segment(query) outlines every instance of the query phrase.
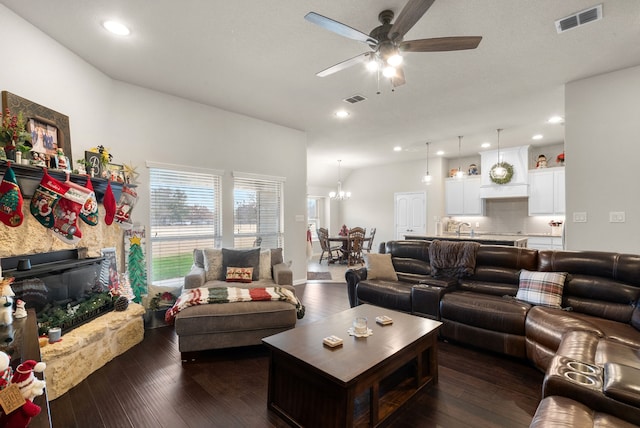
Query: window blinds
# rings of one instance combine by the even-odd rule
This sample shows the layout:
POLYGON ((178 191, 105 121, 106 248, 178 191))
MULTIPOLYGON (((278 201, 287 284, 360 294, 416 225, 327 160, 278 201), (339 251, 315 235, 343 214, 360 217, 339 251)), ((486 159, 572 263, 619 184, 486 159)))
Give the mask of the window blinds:
POLYGON ((264 248, 277 248, 283 246, 282 195, 283 181, 253 176, 248 174, 242 175, 235 173, 234 178, 234 247, 239 248, 245 248, 255 246, 260 246, 264 248))
POLYGON ((151 274, 153 284, 177 282, 190 270, 193 261, 193 249, 218 247, 221 240, 221 177, 217 175, 197 172, 182 171, 151 167, 150 172, 150 210, 151 274))

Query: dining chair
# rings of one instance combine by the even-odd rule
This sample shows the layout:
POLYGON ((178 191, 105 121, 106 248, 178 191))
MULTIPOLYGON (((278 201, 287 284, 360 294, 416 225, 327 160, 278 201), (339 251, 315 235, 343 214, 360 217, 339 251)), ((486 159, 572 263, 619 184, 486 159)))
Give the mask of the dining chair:
POLYGON ((370 253, 372 248, 373 243, 375 234, 376 232, 376 228, 371 228, 370 234, 369 237, 369 241, 368 241, 366 249, 367 253, 370 253))
POLYGON ((359 227, 354 227, 349 231, 348 240, 348 265, 351 266, 355 264, 363 264, 363 257, 362 253, 364 242, 365 234, 363 228, 359 227))
POLYGON ((342 259, 342 246, 331 246, 329 240, 329 236, 328 229, 320 227, 317 231, 318 240, 319 240, 322 252, 319 260, 319 264, 321 264, 326 252, 328 263, 333 263, 342 259))

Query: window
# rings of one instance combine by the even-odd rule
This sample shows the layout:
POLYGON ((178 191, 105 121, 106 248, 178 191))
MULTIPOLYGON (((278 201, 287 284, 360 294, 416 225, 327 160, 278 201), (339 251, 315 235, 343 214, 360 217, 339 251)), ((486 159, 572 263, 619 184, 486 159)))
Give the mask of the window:
POLYGON ((151 273, 152 283, 166 285, 180 285, 180 281, 189 271, 193 262, 193 249, 219 247, 221 240, 220 188, 221 174, 171 170, 159 167, 150 167, 150 213, 151 273))
POLYGON ((282 194, 283 184, 283 178, 261 176, 235 172, 234 177, 234 248, 246 248, 254 246, 260 246, 264 248, 277 248, 283 246, 282 194))
POLYGON ((313 242, 317 240, 317 230, 321 224, 321 212, 320 208, 323 206, 323 202, 322 198, 316 197, 307 197, 307 207, 308 227, 312 237, 313 242))

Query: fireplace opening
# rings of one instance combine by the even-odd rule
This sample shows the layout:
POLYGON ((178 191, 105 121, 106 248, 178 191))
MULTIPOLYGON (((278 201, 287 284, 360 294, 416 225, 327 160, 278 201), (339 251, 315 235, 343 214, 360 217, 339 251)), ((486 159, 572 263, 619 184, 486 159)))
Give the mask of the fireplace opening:
POLYGON ((88 258, 80 258, 84 251, 80 250, 67 250, 11 257, 2 259, 2 276, 15 278, 12 287, 15 294, 14 302, 19 299, 25 302, 25 308, 34 308, 38 319, 39 334, 46 334, 51 327, 60 327, 63 334, 114 308, 107 284, 100 283, 100 273, 104 263, 104 257, 88 258), (26 270, 18 269, 25 266, 31 266, 26 270))

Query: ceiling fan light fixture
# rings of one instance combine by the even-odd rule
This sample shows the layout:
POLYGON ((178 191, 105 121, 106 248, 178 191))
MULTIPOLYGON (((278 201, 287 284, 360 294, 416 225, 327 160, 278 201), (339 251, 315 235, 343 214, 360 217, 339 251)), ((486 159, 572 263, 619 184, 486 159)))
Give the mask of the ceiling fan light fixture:
POLYGON ((402 64, 403 60, 403 58, 399 53, 395 53, 387 58, 387 64, 393 67, 396 67, 402 64))
POLYGON ((384 67, 384 68, 382 73, 384 77, 391 78, 395 77, 396 75, 396 71, 395 67, 389 66, 384 67))
POLYGON ((371 72, 376 72, 379 70, 380 66, 380 65, 377 59, 373 56, 372 56, 370 60, 366 63, 367 70, 368 70, 371 72))

